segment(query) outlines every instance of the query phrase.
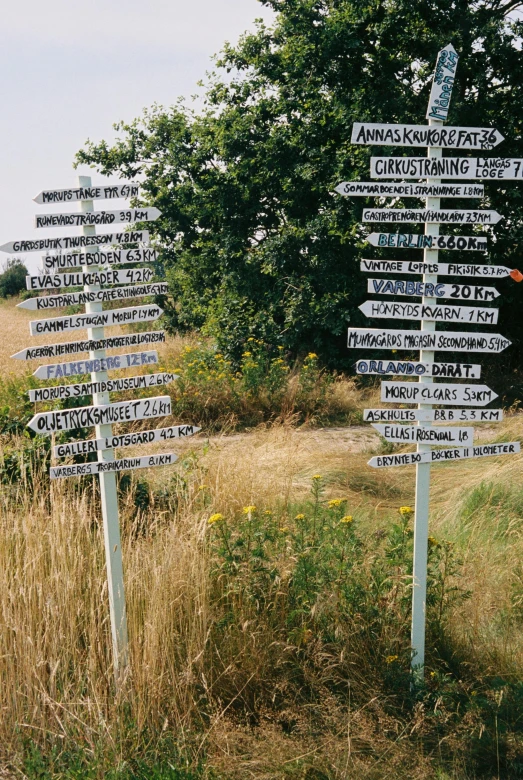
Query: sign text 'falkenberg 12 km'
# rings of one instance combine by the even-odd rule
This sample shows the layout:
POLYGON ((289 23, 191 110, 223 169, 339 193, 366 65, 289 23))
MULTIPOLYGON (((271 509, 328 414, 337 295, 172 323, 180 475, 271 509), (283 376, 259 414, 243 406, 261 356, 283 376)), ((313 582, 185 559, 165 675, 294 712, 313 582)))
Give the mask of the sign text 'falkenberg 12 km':
POLYGON ((107 371, 112 370, 117 370, 154 364, 158 363, 158 354, 155 350, 136 353, 129 353, 75 361, 71 362, 43 365, 39 366, 32 375, 41 379, 54 379, 107 371))

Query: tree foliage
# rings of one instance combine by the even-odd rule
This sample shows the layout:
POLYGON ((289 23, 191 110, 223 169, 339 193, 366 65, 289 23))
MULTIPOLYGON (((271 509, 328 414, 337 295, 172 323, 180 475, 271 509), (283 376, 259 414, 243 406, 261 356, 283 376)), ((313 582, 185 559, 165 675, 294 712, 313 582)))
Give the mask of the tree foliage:
MULTIPOLYGON (((362 208, 376 204, 375 199, 345 199, 332 191, 341 180, 369 180, 370 155, 423 155, 423 150, 353 146, 349 141, 353 121, 424 123, 436 53, 451 41, 460 57, 448 124, 497 127, 506 139, 490 156, 523 157, 523 60, 519 46, 522 25, 508 16, 520 3, 491 0, 418 0, 261 0, 277 12, 273 29, 258 21, 255 33, 244 35, 236 45, 226 44, 206 85, 204 109, 196 114, 180 103, 168 110, 154 106, 133 122, 117 125, 121 139, 114 145, 88 142, 76 161, 91 164, 104 173, 143 178, 143 199, 161 209, 163 216, 154 228, 170 284, 168 314, 172 329, 202 328, 215 335, 221 348, 236 357, 249 335, 282 345, 297 355, 312 349, 333 366, 344 367, 356 357, 346 350, 346 326, 373 326, 357 308, 366 297, 366 282, 358 267, 361 256, 420 260, 420 251, 373 250, 363 241, 367 230, 360 225, 362 208)), ((523 236, 523 189, 519 183, 487 183, 484 205, 496 209, 505 217, 490 240, 489 262, 515 267, 522 264, 519 247, 523 236)), ((499 328, 517 341, 523 341, 523 320, 518 316, 522 290, 510 280, 499 285, 505 297, 499 328)), ((474 208, 478 201, 442 201, 442 207, 474 208)), ((485 260, 472 253, 452 252, 452 261, 485 260)), ((403 206, 419 206, 419 200, 404 199, 403 206)), ((420 225, 403 227, 420 233, 420 225)))
POLYGON ((17 295, 26 290, 26 277, 28 273, 26 266, 20 259, 15 258, 8 261, 3 272, 0 275, 0 298, 5 298, 17 295))

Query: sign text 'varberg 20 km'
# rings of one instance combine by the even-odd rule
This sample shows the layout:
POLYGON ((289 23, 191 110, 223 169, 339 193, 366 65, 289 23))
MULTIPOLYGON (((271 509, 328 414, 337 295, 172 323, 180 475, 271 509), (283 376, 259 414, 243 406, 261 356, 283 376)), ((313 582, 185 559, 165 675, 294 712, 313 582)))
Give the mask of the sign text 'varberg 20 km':
POLYGON ((492 301, 500 295, 495 287, 449 284, 403 280, 377 279, 370 278, 368 282, 367 291, 374 294, 385 295, 395 295, 458 299, 470 301, 492 301))

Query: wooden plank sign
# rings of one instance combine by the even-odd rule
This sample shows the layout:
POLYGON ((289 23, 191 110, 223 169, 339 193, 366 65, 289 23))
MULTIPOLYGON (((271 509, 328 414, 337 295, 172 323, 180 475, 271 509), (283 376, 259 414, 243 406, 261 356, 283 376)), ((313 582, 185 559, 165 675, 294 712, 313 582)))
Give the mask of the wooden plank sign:
POLYGON ((523 176, 523 158, 491 158, 429 157, 371 157, 371 178, 389 179, 404 178, 410 179, 429 178, 468 180, 474 179, 497 180, 521 180, 523 176))
POLYGON ((448 198, 452 197, 469 198, 484 197, 484 185, 472 184, 442 184, 382 182, 342 182, 334 189, 340 194, 347 197, 413 197, 422 198, 431 197, 448 198))
POLYGON ((405 443, 418 443, 436 445, 447 444, 472 445, 474 436, 474 428, 470 427, 424 427, 416 425, 382 424, 373 423, 372 426, 383 438, 390 442, 405 443))
POLYGON ((138 196, 139 192, 139 185, 131 182, 126 182, 116 185, 106 184, 97 186, 83 187, 42 191, 32 200, 39 204, 49 204, 75 202, 86 200, 111 199, 127 199, 138 196))
POLYGON ((61 400, 71 398, 76 398, 95 393, 110 392, 116 392, 162 386, 170 383, 178 379, 178 375, 171 373, 163 372, 159 373, 115 379, 110 379, 94 382, 46 387, 30 390, 28 394, 32 402, 61 400))
POLYGON ((439 404, 473 406, 485 406, 499 396, 486 385, 476 385, 437 383, 403 382, 381 381, 381 402, 390 402, 430 404, 434 403, 439 404))
POLYGON ((191 436, 200 431, 199 427, 191 425, 181 425, 164 428, 136 432, 115 436, 56 445, 53 449, 54 457, 66 457, 81 454, 87 454, 103 450, 146 444, 158 441, 164 441, 191 436))
POLYGON ((421 209, 365 209, 363 213, 362 222, 399 223, 403 222, 418 223, 470 224, 491 225, 500 221, 502 217, 499 213, 493 210, 477 210, 421 209))
POLYGON ((496 324, 498 320, 499 309, 491 309, 487 308, 416 303, 409 303, 378 301, 367 300, 358 307, 368 318, 398 319, 469 323, 496 324))
POLYGON ((471 264, 431 263, 420 261, 399 261, 362 259, 360 263, 360 270, 364 272, 398 273, 417 274, 434 274, 446 276, 469 276, 479 278, 505 278, 510 275, 512 269, 502 266, 471 264))
POLYGON ((106 327, 104 326, 131 324, 156 320, 163 314, 163 310, 156 306, 143 306, 109 310, 104 312, 83 314, 35 321, 30 321, 30 332, 32 336, 48 333, 55 333, 85 328, 106 327))
POLYGON ((406 422, 425 421, 448 422, 452 423, 457 422, 499 422, 503 420, 503 409, 472 409, 365 409, 363 415, 364 422, 406 422))
POLYGON ((367 291, 374 294, 385 295, 397 295, 436 298, 447 298, 474 301, 492 301, 500 295, 496 288, 492 287, 422 282, 385 279, 376 279, 370 278, 368 282, 367 291))
POLYGON ((490 444, 458 449, 450 449, 432 450, 428 452, 417 452, 375 457, 368 461, 368 465, 375 468, 403 466, 421 463, 434 463, 501 455, 516 454, 520 452, 520 442, 511 442, 500 444, 490 444))
POLYGON ((165 331, 149 331, 146 332, 122 335, 99 339, 92 339, 70 342, 64 342, 52 345, 42 345, 23 349, 11 356, 11 358, 21 360, 46 359, 54 357, 64 357, 87 352, 94 352, 100 350, 155 344, 165 342, 165 331))
POLYGON ((149 418, 169 415, 171 411, 171 400, 169 396, 161 396, 144 399, 127 401, 103 405, 91 406, 68 409, 36 414, 27 425, 39 435, 49 435, 56 432, 100 425, 134 421, 149 418))
POLYGON ((463 332, 442 331, 367 329, 348 328, 348 347, 356 349, 364 348, 377 349, 446 351, 469 352, 499 353, 511 345, 510 341, 499 334, 480 333, 476 332, 467 333, 463 332))
POLYGON ((34 224, 35 228, 64 227, 106 226, 118 223, 151 222, 155 221, 161 216, 161 212, 156 208, 135 208, 110 211, 73 212, 62 214, 44 214, 36 215, 34 219, 34 224))
POLYGON ((22 308, 32 310, 45 310, 95 302, 104 302, 129 299, 168 294, 169 289, 167 283, 152 283, 154 284, 137 285, 105 289, 94 292, 65 293, 61 295, 30 298, 17 304, 17 308, 22 308))
POLYGON ((72 465, 54 467, 50 468, 50 479, 55 479, 76 476, 81 476, 127 470, 132 470, 152 467, 173 465, 179 457, 171 453, 120 459, 111 461, 103 461, 72 465))
POLYGON ((106 246, 116 244, 149 243, 150 235, 148 231, 129 231, 125 232, 93 235, 82 235, 42 239, 13 241, 0 245, 0 251, 19 254, 34 252, 57 251, 65 251, 90 247, 106 246))
POLYGON ((132 269, 83 272, 47 274, 36 276, 26 276, 26 289, 31 290, 56 289, 70 287, 80 287, 86 285, 125 284, 147 283, 155 276, 155 270, 148 268, 132 268, 132 269))
POLYGON ((145 352, 133 353, 80 360, 71 362, 43 365, 38 367, 33 374, 37 379, 59 379, 65 377, 80 376, 86 374, 112 370, 117 370, 154 364, 158 364, 158 353, 154 350, 145 352))
POLYGON ((487 241, 486 237, 480 235, 474 236, 455 236, 418 234, 404 233, 380 233, 374 232, 367 236, 366 241, 374 246, 381 247, 392 247, 402 249, 438 249, 466 251, 487 251, 487 241))
POLYGON ((432 84, 426 118, 446 121, 447 119, 454 79, 458 62, 458 55, 451 43, 439 52, 432 84))
POLYGON ((366 359, 357 361, 355 368, 357 375, 388 375, 425 376, 451 378, 476 379, 480 378, 481 368, 480 364, 457 363, 436 363, 403 361, 366 359))
POLYGON ((358 144, 388 146, 428 147, 491 150, 505 139, 497 130, 490 128, 485 128, 396 124, 364 123, 355 122, 352 127, 351 144, 358 144))
POLYGON ((104 266, 132 263, 149 263, 156 262, 158 255, 157 251, 152 249, 114 249, 106 251, 102 250, 98 251, 78 253, 70 253, 55 255, 46 255, 42 256, 43 266, 45 270, 51 270, 55 269, 64 270, 77 267, 104 266))

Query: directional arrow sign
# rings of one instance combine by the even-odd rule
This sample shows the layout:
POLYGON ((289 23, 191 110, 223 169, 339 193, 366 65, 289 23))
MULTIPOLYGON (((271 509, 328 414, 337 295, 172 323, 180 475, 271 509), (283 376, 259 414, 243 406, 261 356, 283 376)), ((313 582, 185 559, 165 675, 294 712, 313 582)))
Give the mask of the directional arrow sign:
POLYGON ((68 287, 80 287, 86 285, 129 284, 146 283, 154 277, 155 271, 149 268, 131 268, 133 269, 100 271, 67 273, 46 274, 38 276, 26 276, 26 286, 28 290, 49 289, 58 289, 68 287))
POLYGON ((115 249, 116 250, 78 253, 71 253, 56 255, 46 255, 42 257, 43 267, 47 270, 58 269, 63 270, 82 266, 86 267, 93 266, 101 266, 134 263, 151 263, 156 261, 158 254, 156 250, 148 249, 131 249, 127 250, 121 249, 115 249))
POLYGON ((497 323, 499 310, 479 307, 472 307, 429 304, 373 301, 369 300, 358 307, 369 318, 420 320, 447 322, 457 322, 491 324, 497 323))
POLYGON ((403 466, 421 463, 433 463, 447 461, 451 461, 482 457, 515 454, 520 452, 520 446, 519 442, 513 442, 501 444, 490 444, 464 448, 433 450, 422 453, 408 453, 396 455, 373 457, 367 465, 377 468, 386 467, 403 466))
POLYGON ((47 387, 30 390, 28 394, 31 402, 59 400, 73 398, 105 392, 119 392, 127 390, 156 387, 171 383, 180 377, 175 374, 164 372, 153 374, 148 374, 140 376, 115 379, 108 379, 103 381, 47 387))
POLYGON ((48 333, 54 333, 84 328, 92 328, 113 325, 133 324, 137 322, 145 322, 155 320, 163 314, 163 310, 156 306, 143 306, 118 309, 97 313, 92 313, 34 321, 30 321, 30 332, 32 336, 48 333))
POLYGON ((49 435, 54 432, 123 422, 129 422, 142 419, 169 415, 171 411, 171 400, 169 396, 161 396, 144 399, 102 405, 82 407, 38 414, 34 416, 28 424, 31 429, 42 435, 49 435))
POLYGON ((410 425, 386 424, 373 424, 372 426, 382 437, 391 442, 434 444, 432 445, 447 444, 472 445, 474 436, 474 428, 470 427, 461 428, 459 427, 425 427, 410 425))
POLYGON ((54 467, 50 468, 50 478, 55 479, 76 476, 145 468, 151 467, 171 465, 176 462, 178 455, 171 454, 162 454, 109 461, 54 467))
MULTIPOLYGON (((421 274, 434 274, 446 276, 470 276, 478 278, 504 278, 510 275, 511 269, 501 266, 469 264, 428 263, 421 261, 392 261, 386 260, 380 261, 363 259, 360 264, 360 271, 367 272, 421 274)), ((494 288, 483 288, 488 290, 494 288)))
POLYGON ((484 196, 484 185, 443 184, 380 182, 343 182, 334 189, 342 195, 349 197, 416 197, 420 198, 433 197, 445 197, 476 198, 484 196))
POLYGON ((364 421, 377 422, 403 422, 426 421, 449 422, 465 422, 469 421, 480 422, 498 422, 503 420, 503 411, 498 409, 384 409, 366 409, 363 414, 364 421))
POLYGON ((371 233, 365 240, 373 246, 384 247, 391 247, 405 249, 415 248, 422 249, 432 249, 470 251, 487 251, 487 239, 483 236, 447 236, 443 235, 435 236, 420 234, 398 233, 371 233))
POLYGON ((381 381, 381 402, 388 402, 415 403, 430 404, 434 403, 450 405, 485 406, 499 396, 486 385, 470 385, 462 384, 402 382, 381 381))
POLYGON ((399 280, 376 279, 370 278, 367 289, 369 293, 385 295, 397 295, 426 297, 459 299, 473 301, 491 301, 500 295, 496 288, 492 287, 419 282, 399 280))
POLYGON ((433 147, 469 149, 491 150, 505 139, 497 130, 488 128, 457 127, 449 126, 442 127, 438 126, 370 123, 354 123, 350 143, 355 144, 388 146, 433 147))
POLYGON ((452 378, 477 379, 481 377, 481 366, 476 364, 454 363, 437 363, 366 359, 361 359, 355 365, 356 373, 360 375, 391 375, 424 376, 452 378))
POLYGON ((43 365, 38 367, 32 375, 40 379, 54 379, 73 376, 78 376, 90 373, 112 370, 123 369, 131 367, 139 367, 143 365, 149 365, 158 363, 158 353, 155 351, 145 351, 147 352, 132 353, 81 360, 73 362, 43 365))
POLYGON ((364 209, 362 222, 388 222, 392 223, 409 222, 459 224, 465 223, 486 225, 495 224, 503 217, 495 211, 491 210, 476 211, 472 210, 455 210, 441 209, 437 210, 429 209, 418 210, 412 209, 364 209))
POLYGON ((34 219, 34 227, 39 228, 64 227, 78 227, 102 225, 107 226, 119 223, 130 223, 146 221, 150 222, 155 221, 161 216, 161 212, 156 208, 144 208, 140 209, 127 209, 111 211, 76 212, 61 214, 44 214, 36 215, 34 219))
POLYGON ((22 253, 49 251, 65 251, 89 247, 106 246, 116 244, 142 243, 149 243, 150 235, 148 231, 130 231, 126 232, 93 235, 86 235, 30 240, 13 241, 0 246, 0 251, 17 254, 22 253))
POLYGON ((449 157, 442 158, 428 157, 371 157, 371 178, 395 179, 400 178, 433 178, 467 180, 476 179, 497 180, 519 180, 523 178, 523 158, 471 158, 449 157))
POLYGON ((440 331, 377 329, 366 329, 348 328, 348 347, 353 348, 407 350, 412 351, 417 350, 471 352, 500 353, 512 343, 499 334, 440 331))
POLYGON ((70 293, 61 295, 30 298, 17 304, 17 308, 22 308, 32 310, 44 310, 94 302, 105 302, 117 300, 124 300, 155 295, 167 295, 169 287, 167 283, 157 283, 153 284, 116 288, 112 288, 91 292, 70 293))
POLYGON ((66 457, 79 454, 86 454, 103 450, 146 444, 158 441, 164 441, 191 436, 201 430, 199 427, 191 425, 181 425, 126 434, 121 435, 57 445, 53 449, 53 454, 57 457, 66 457))
POLYGON ((112 199, 137 197, 139 193, 139 185, 131 182, 126 182, 116 185, 106 184, 106 185, 42 191, 32 200, 39 204, 49 204, 75 202, 85 200, 112 199))
POLYGON ((438 56, 429 101, 426 117, 428 119, 436 119, 442 121, 446 121, 448 113, 456 69, 458 61, 458 55, 451 43, 438 53, 438 56))
POLYGON ((64 342, 52 345, 42 345, 23 349, 11 356, 13 359, 24 360, 43 359, 55 357, 66 357, 85 352, 92 352, 104 349, 112 349, 132 346, 135 347, 146 344, 165 343, 165 331, 151 331, 117 336, 101 339, 92 339, 70 342, 64 342))

